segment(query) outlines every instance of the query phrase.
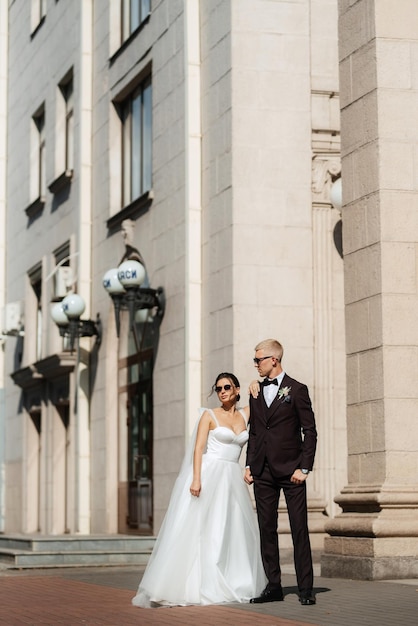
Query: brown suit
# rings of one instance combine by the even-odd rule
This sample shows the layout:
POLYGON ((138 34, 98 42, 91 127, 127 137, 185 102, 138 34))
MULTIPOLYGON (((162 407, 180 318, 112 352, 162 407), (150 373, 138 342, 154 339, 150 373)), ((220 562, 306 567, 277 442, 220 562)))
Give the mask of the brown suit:
POLYGON ((281 584, 281 576, 277 535, 277 512, 280 493, 283 488, 287 505, 294 547, 295 566, 299 590, 312 589, 313 579, 312 560, 307 521, 306 483, 296 485, 289 480, 296 469, 312 469, 315 455, 317 436, 315 421, 307 386, 285 375, 279 389, 290 388, 287 396, 281 395, 279 390, 270 407, 266 405, 262 387, 257 399, 250 397, 250 433, 247 451, 247 462, 254 480, 254 488, 260 532, 263 563, 269 583, 273 587, 281 584))

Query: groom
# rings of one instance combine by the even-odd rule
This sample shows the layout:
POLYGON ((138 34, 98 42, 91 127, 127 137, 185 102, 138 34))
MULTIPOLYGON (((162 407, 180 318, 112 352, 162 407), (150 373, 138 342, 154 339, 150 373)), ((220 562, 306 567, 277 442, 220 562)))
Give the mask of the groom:
POLYGON ((249 484, 253 484, 260 532, 262 559, 268 583, 264 591, 249 602, 260 603, 283 600, 277 531, 279 495, 282 489, 286 500, 294 549, 294 561, 301 605, 313 605, 316 601, 313 592, 313 567, 307 520, 306 479, 313 466, 317 437, 314 416, 307 386, 289 377, 281 367, 283 348, 278 341, 269 338, 256 345, 254 362, 259 374, 264 380, 257 398, 250 396, 250 429, 244 480, 249 484))

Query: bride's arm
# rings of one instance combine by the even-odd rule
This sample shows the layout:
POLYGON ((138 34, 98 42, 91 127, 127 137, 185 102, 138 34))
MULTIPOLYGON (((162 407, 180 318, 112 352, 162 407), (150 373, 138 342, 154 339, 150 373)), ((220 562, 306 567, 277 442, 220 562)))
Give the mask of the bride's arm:
POLYGON ((248 427, 248 424, 250 416, 250 408, 248 405, 244 407, 243 408, 242 410, 244 411, 246 418, 246 423, 248 427))
POLYGON ((211 420, 211 416, 206 410, 200 420, 197 433, 193 457, 193 479, 190 488, 190 493, 194 496, 199 497, 201 490, 201 472, 202 458, 206 446, 211 420))
MULTIPOLYGON (((248 485, 252 485, 253 479, 251 473, 250 467, 248 465, 245 467, 244 480, 248 485)), ((245 406, 244 408, 243 406, 243 411, 245 412, 247 425, 248 427, 250 416, 250 408, 249 406, 245 406)))

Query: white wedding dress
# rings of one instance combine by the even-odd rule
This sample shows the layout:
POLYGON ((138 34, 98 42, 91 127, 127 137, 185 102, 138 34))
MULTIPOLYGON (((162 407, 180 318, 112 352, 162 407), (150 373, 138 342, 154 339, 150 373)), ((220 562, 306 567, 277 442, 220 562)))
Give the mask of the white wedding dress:
MULTIPOLYGON (((263 590, 266 580, 260 556, 259 534, 256 519, 248 489, 243 480, 243 471, 238 462, 243 447, 249 438, 246 429, 237 435, 228 427, 220 426, 212 410, 201 409, 201 414, 208 410, 218 427, 209 432, 207 446, 202 462, 201 481, 202 485, 200 497, 193 497, 189 491, 192 480, 192 456, 193 440, 175 484, 168 509, 152 554, 136 594, 132 601, 134 605, 142 607, 182 605, 199 605, 240 602, 247 602, 263 590)), ((241 410, 244 422, 246 426, 245 413, 241 410)))

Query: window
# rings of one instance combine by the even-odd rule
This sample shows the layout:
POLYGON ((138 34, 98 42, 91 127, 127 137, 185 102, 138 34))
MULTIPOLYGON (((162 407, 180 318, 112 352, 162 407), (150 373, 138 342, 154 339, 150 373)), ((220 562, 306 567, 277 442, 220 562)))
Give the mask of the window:
POLYGON ((65 121, 64 146, 65 170, 73 170, 74 162, 74 110, 73 87, 73 77, 72 73, 68 80, 60 85, 60 90, 62 94, 65 107, 65 121))
POLYGON ((34 317, 33 319, 34 329, 34 352, 35 360, 38 361, 42 358, 42 321, 43 323, 42 314, 42 266, 40 265, 29 272, 29 279, 34 295, 32 309, 34 317))
POLYGON ((58 194, 70 184, 73 176, 74 163, 74 89, 73 70, 71 69, 58 85, 56 116, 55 139, 55 171, 56 177, 48 187, 49 191, 54 194, 58 194))
POLYGON ((151 80, 147 79, 121 104, 122 134, 122 206, 126 206, 151 189, 152 185, 152 97, 151 80))
POLYGON ((45 198, 46 192, 46 176, 45 163, 46 159, 45 148, 45 111, 43 105, 33 117, 32 130, 32 151, 31 174, 31 194, 32 198, 45 198))
POLYGON ((70 255, 70 246, 68 241, 55 251, 54 252, 55 268, 52 274, 53 276, 53 287, 54 285, 53 294, 51 300, 54 301, 60 301, 67 296, 71 289, 74 285, 73 272, 70 266, 70 260, 72 255, 70 255))
POLYGON ((150 8, 151 0, 121 0, 122 24, 122 41, 125 41, 137 29, 150 13, 150 8))
POLYGON ((32 0, 31 13, 31 31, 33 35, 37 29, 43 22, 45 18, 46 14, 46 10, 47 0, 32 0))
MULTIPOLYGON (((55 268, 51 274, 53 277, 53 291, 51 301, 56 302, 62 301, 70 292, 75 285, 75 281, 72 267, 70 265, 70 260, 78 253, 70 254, 70 243, 66 242, 54 251, 55 268)), ((70 339, 68 335, 59 334, 63 337, 62 349, 65 351, 71 350, 70 339)))
POLYGON ((58 86, 56 106, 55 150, 55 172, 57 176, 48 187, 52 194, 57 194, 67 187, 72 180, 74 164, 74 109, 73 86, 73 72, 72 68, 58 86))

